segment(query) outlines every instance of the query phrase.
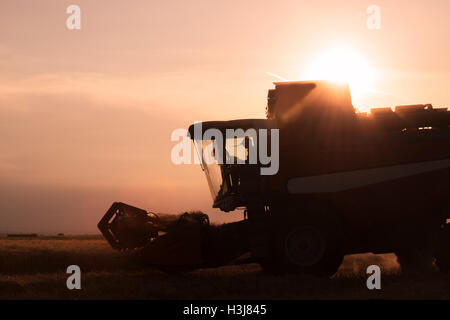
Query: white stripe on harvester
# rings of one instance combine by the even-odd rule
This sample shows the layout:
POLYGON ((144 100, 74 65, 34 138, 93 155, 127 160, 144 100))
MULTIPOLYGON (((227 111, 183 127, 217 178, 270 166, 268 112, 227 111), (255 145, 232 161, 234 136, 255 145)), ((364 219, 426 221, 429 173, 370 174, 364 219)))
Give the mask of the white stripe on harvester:
POLYGON ((369 169, 350 171, 328 174, 306 177, 300 177, 289 179, 287 186, 289 193, 295 194, 300 193, 321 193, 338 192, 373 184, 401 178, 450 167, 450 159, 431 161, 399 165, 369 169))

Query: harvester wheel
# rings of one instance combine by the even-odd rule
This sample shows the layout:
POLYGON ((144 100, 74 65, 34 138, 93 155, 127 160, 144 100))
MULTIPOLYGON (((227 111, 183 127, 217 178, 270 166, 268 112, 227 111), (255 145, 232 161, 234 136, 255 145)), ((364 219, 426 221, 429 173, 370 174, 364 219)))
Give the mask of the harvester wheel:
POLYGON ((436 261, 434 262, 441 272, 448 273, 450 272, 450 224, 446 224, 442 226, 441 231, 439 235, 435 257, 436 261))
POLYGON ((268 272, 277 274, 288 273, 295 273, 310 274, 321 277, 330 277, 336 273, 342 262, 344 256, 341 249, 341 231, 337 219, 331 218, 330 213, 323 212, 312 212, 300 220, 294 221, 286 221, 285 220, 272 244, 271 253, 269 257, 260 263, 264 270, 268 272))
POLYGON ((422 273, 431 272, 432 270, 433 256, 431 250, 423 248, 418 248, 416 249, 404 249, 396 251, 397 260, 401 268, 403 274, 407 274, 422 273))
POLYGON ((421 225, 418 223, 411 229, 414 230, 413 236, 410 235, 405 238, 409 240, 405 243, 403 243, 402 247, 396 250, 395 253, 397 257, 397 260, 401 268, 403 274, 420 274, 433 272, 433 262, 435 259, 438 250, 434 248, 443 242, 438 239, 439 233, 440 222, 436 221, 428 225, 421 225))

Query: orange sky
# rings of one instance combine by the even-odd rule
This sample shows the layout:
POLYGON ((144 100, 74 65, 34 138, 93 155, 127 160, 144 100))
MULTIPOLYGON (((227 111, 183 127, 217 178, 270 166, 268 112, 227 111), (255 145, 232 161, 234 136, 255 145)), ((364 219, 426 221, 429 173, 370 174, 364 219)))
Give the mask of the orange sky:
POLYGON ((112 201, 119 200, 150 210, 176 212, 192 209, 200 209, 210 213, 214 222, 241 218, 241 213, 225 214, 211 209, 211 197, 199 166, 174 166, 170 160, 170 133, 177 128, 185 128, 196 120, 204 120, 264 117, 267 91, 277 79, 267 74, 274 73, 292 80, 304 80, 305 72, 317 56, 335 47, 348 47, 364 57, 378 74, 371 93, 353 101, 358 108, 413 103, 432 103, 438 106, 450 106, 450 19, 450 2, 446 0, 412 1, 358 1, 354 0, 290 1, 139 1, 99 0, 53 1, 5 0, 0 2, 0 187, 0 232, 96 232, 96 223, 112 201), (71 4, 79 4, 82 16, 82 30, 69 31, 66 27, 66 8, 71 4), (381 6, 382 30, 368 30, 366 8, 372 4, 381 6))

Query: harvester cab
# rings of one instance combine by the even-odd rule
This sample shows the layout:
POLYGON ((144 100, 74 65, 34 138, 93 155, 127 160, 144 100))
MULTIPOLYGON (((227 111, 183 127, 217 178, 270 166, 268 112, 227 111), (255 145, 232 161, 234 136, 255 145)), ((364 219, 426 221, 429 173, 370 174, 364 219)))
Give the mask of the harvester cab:
POLYGON ((188 132, 193 141, 201 162, 201 166, 205 174, 213 200, 213 207, 226 212, 232 211, 238 208, 247 206, 248 199, 259 195, 262 191, 265 179, 261 173, 261 169, 271 164, 266 148, 261 151, 261 141, 270 143, 271 130, 276 128, 276 121, 265 119, 246 119, 244 120, 205 122, 191 125, 188 132), (261 156, 270 161, 262 161, 266 164, 261 163, 261 156))
MULTIPOLYGON (((315 82, 285 82, 275 83, 276 88, 268 91, 267 119, 247 119, 227 121, 216 121, 197 123, 190 126, 189 132, 201 161, 202 168, 205 174, 213 199, 213 207, 226 212, 232 211, 238 208, 259 207, 268 205, 273 193, 268 184, 283 183, 278 179, 271 177, 277 174, 279 169, 279 161, 289 155, 289 151, 297 146, 298 132, 307 130, 319 137, 339 127, 352 125, 356 117, 348 85, 335 82, 317 81, 315 82), (280 139, 279 130, 285 131, 286 135, 280 139)), ((284 189, 280 184, 278 190, 284 189)))

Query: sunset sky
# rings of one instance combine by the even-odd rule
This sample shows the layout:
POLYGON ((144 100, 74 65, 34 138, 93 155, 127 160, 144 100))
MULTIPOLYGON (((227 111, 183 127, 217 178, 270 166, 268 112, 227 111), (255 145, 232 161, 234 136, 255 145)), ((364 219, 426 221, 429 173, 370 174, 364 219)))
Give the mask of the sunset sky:
POLYGON ((175 166, 171 161, 170 152, 175 143, 170 141, 171 132, 178 128, 186 128, 195 121, 264 117, 267 91, 277 79, 271 73, 290 80, 311 80, 317 61, 328 53, 343 49, 361 58, 373 72, 370 88, 353 100, 355 106, 365 111, 372 107, 394 106, 399 104, 432 103, 436 106, 450 106, 450 2, 446 0, 380 0, 256 1, 194 0, 190 1, 48 0, 2 0, 0 6, 0 232, 77 233, 97 232, 96 223, 113 201, 121 201, 149 210, 174 213, 197 209, 210 213, 213 223, 239 219, 242 213, 225 214, 211 208, 212 202, 205 178, 198 165, 175 166), (81 9, 81 30, 68 30, 66 7, 76 3, 81 9), (369 30, 366 23, 369 16, 365 11, 373 3, 381 8, 381 30, 369 30))

